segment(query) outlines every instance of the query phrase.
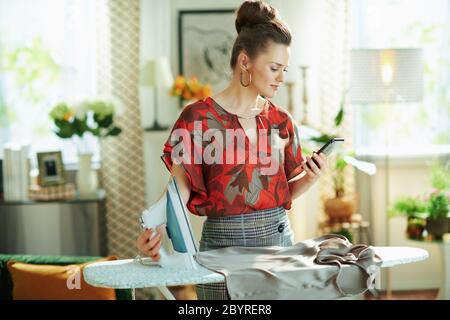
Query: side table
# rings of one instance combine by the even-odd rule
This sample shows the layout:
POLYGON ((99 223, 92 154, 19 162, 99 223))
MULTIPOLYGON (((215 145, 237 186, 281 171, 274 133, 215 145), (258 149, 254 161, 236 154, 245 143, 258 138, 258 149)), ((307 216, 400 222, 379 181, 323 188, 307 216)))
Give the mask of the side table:
POLYGON ((340 232, 338 231, 345 230, 349 232, 354 236, 357 235, 357 239, 354 239, 353 243, 359 243, 372 244, 372 241, 370 231, 370 223, 363 220, 361 214, 353 214, 350 222, 337 222, 326 220, 320 221, 318 225, 318 235, 340 232))
POLYGON ((86 256, 106 256, 106 245, 105 241, 106 233, 105 201, 106 195, 104 190, 98 190, 97 194, 90 197, 82 197, 78 196, 74 199, 66 200, 37 201, 33 200, 11 201, 0 201, 0 252, 8 254, 53 255, 86 256))
POLYGON ((423 242, 432 243, 438 245, 441 257, 441 262, 442 278, 437 299, 442 300, 450 300, 450 242, 445 240, 433 240, 429 238, 424 238, 423 240, 409 239, 411 241, 415 242, 419 241, 423 242))

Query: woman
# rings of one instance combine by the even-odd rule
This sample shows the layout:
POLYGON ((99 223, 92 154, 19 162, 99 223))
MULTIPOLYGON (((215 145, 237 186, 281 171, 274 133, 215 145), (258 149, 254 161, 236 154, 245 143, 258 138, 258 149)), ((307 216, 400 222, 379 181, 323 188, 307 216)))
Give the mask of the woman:
MULTIPOLYGON (((172 129, 171 135, 165 144, 162 159, 180 186, 182 197, 191 213, 207 216, 203 229, 200 244, 200 251, 232 246, 292 246, 293 236, 285 210, 290 209, 292 200, 304 193, 315 182, 327 167, 324 154, 315 154, 305 160, 302 155, 298 133, 291 117, 286 111, 270 102, 267 98, 272 97, 283 82, 289 59, 291 36, 289 29, 279 18, 276 9, 262 1, 246 1, 238 8, 235 24, 238 35, 233 47, 230 66, 234 75, 227 88, 216 95, 186 106, 172 129), (302 172, 306 173, 300 178, 296 177, 302 172)), ((138 249, 156 261, 160 258, 161 235, 152 238, 153 230, 145 230, 136 241, 138 249)), ((198 299, 227 299, 226 284, 197 285, 198 299)))

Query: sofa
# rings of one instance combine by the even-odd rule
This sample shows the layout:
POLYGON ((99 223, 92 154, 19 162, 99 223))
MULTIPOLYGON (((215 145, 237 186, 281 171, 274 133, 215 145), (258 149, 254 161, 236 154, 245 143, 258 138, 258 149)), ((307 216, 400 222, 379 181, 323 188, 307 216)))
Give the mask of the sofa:
MULTIPOLYGON (((82 264, 102 259, 102 257, 88 256, 90 257, 72 256, 54 256, 32 255, 14 255, 0 254, 0 300, 13 300, 13 290, 14 284, 10 273, 7 266, 9 261, 15 261, 30 264, 64 266, 76 264, 82 264)), ((132 300, 132 289, 115 289, 116 297, 117 300, 132 300)))

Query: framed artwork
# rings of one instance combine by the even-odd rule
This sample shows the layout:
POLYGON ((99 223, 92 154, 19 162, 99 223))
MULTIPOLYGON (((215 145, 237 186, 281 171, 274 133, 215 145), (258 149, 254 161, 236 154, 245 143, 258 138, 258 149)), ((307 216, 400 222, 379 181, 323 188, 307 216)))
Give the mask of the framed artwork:
POLYGON ((57 151, 53 152, 41 152, 37 153, 39 173, 39 185, 43 186, 60 185, 65 183, 65 173, 62 159, 62 155, 61 151, 57 151))
POLYGON ((221 10, 189 10, 179 11, 178 18, 179 73, 187 77, 196 76, 200 82, 210 84, 214 94, 224 89, 231 78, 231 72, 229 64, 233 44, 237 36, 235 25, 235 9, 223 9, 221 10))

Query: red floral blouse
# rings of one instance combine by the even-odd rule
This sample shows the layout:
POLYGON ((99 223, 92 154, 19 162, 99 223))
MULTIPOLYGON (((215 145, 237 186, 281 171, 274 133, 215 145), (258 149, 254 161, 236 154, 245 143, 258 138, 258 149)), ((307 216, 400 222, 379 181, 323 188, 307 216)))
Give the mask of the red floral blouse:
POLYGON ((256 116, 257 130, 257 146, 252 145, 240 123, 237 116, 224 109, 213 98, 209 97, 186 106, 175 123, 165 144, 161 158, 170 172, 174 163, 179 163, 184 168, 191 186, 191 193, 186 207, 194 214, 205 216, 223 216, 244 214, 254 211, 282 206, 290 210, 292 201, 288 185, 288 181, 303 171, 300 165, 303 161, 298 130, 288 112, 268 100, 261 113, 256 116))

